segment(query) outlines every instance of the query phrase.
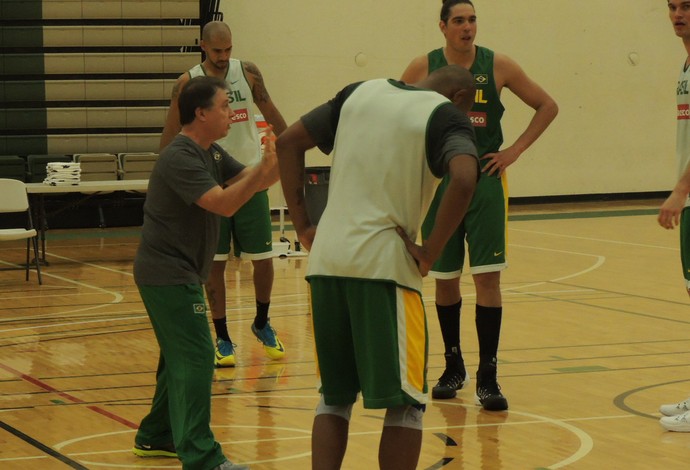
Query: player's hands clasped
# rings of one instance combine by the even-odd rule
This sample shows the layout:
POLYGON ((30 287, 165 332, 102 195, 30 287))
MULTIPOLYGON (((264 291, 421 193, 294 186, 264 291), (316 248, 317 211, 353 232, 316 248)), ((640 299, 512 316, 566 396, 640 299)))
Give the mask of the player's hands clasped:
POLYGON ((269 186, 275 183, 279 180, 279 176, 278 163, 276 151, 276 137, 273 131, 273 126, 269 125, 262 139, 263 155, 260 165, 266 182, 266 186, 269 186))

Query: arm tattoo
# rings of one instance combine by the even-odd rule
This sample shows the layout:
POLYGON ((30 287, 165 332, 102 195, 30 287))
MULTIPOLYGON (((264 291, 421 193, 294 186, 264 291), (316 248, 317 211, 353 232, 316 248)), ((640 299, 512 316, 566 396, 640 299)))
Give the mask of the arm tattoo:
POLYGON ((176 101, 179 95, 180 91, 180 83, 178 82, 176 82, 174 86, 173 86, 171 98, 172 101, 176 101))
POLYGON ((245 62, 246 72, 251 75, 253 79, 252 95, 255 103, 262 103, 269 102, 270 98, 268 92, 265 87, 263 77, 257 66, 250 62, 245 62))

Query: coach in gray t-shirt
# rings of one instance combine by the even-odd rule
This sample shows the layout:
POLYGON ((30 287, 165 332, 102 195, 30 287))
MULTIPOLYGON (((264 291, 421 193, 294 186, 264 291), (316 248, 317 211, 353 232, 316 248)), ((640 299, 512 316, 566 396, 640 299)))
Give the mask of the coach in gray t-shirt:
POLYGON ((134 264, 135 282, 140 285, 158 285, 196 284, 205 282, 218 241, 220 216, 194 204, 204 193, 239 174, 246 167, 233 159, 218 144, 213 144, 209 150, 204 150, 188 137, 180 134, 162 152, 150 178, 147 198, 144 207, 144 222, 141 241, 134 264))
POLYGON ((142 420, 135 439, 134 454, 143 457, 160 456, 179 457, 185 469, 215 470, 244 469, 249 467, 232 464, 224 455, 210 428, 210 408, 214 350, 208 322, 202 285, 207 278, 218 241, 220 215, 230 216, 258 191, 264 190, 278 179, 274 137, 269 134, 263 159, 254 167, 244 167, 213 142, 227 134, 233 116, 224 82, 214 77, 198 77, 189 81, 179 96, 181 132, 162 152, 151 175, 146 199, 141 241, 134 263, 134 277, 154 330, 160 349, 156 388, 150 413, 142 420))

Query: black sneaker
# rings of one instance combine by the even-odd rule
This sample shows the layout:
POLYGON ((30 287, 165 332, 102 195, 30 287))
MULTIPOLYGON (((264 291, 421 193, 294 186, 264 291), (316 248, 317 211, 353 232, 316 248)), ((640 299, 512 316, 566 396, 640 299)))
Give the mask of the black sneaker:
POLYGON ((497 368, 495 364, 481 365, 477 373, 476 400, 478 404, 488 411, 503 411, 508 409, 508 404, 507 400, 502 394, 500 390, 500 386, 497 382, 497 368))
POLYGON ((141 444, 135 443, 134 447, 132 448, 132 452, 136 455, 140 457, 165 457, 178 458, 175 447, 173 443, 162 445, 151 445, 141 444))
POLYGON ((457 390, 462 389, 465 383, 469 381, 469 377, 464 369, 461 371, 454 367, 452 368, 446 367, 438 382, 432 389, 432 398, 437 399, 451 399, 457 396, 457 390))

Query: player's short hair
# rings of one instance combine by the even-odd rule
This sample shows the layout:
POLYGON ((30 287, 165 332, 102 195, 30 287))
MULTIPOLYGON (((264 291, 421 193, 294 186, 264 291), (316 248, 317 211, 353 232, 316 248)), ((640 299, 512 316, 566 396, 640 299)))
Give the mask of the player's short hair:
POLYGON ((450 15, 450 11, 453 6, 460 4, 468 4, 474 8, 474 6, 471 0, 442 0, 442 6, 440 14, 440 19, 443 23, 447 23, 450 15))
POLYGON ((180 93, 178 99, 178 103, 180 122, 183 126, 194 121, 197 108, 207 109, 213 106, 213 99, 219 89, 228 90, 225 81, 217 77, 205 76, 195 77, 188 81, 180 93))
POLYGON ((221 21, 212 21, 205 24, 202 30, 202 35, 201 39, 206 42, 211 41, 214 36, 218 35, 227 36, 231 36, 231 31, 229 26, 225 23, 221 21))

